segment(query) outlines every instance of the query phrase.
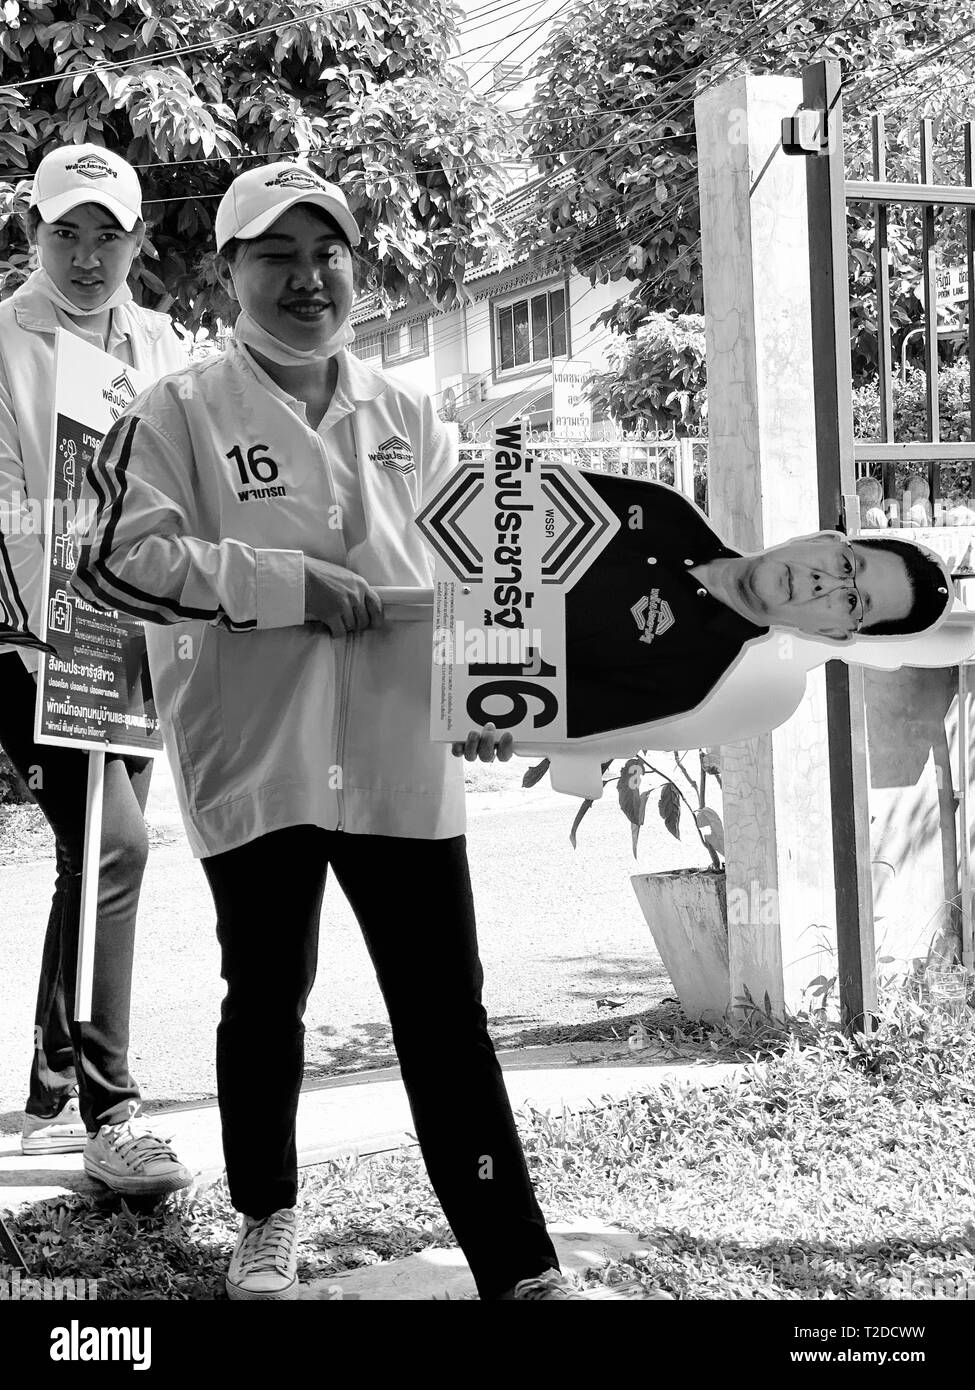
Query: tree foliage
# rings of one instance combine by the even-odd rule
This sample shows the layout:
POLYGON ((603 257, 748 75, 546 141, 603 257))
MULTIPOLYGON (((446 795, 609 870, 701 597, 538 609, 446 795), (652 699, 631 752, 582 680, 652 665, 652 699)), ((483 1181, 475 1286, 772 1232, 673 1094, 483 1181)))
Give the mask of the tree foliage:
MULTIPOLYGON (((918 180, 918 118, 934 117, 939 151, 938 182, 961 181, 962 126, 970 103, 972 14, 970 0, 948 0, 934 8, 909 0, 861 0, 847 7, 832 0, 758 0, 745 11, 731 0, 578 0, 553 32, 538 65, 539 84, 525 130, 530 148, 546 171, 568 170, 555 185, 543 188, 525 244, 554 263, 565 258, 593 281, 633 281, 631 290, 602 319, 623 333, 631 331, 656 311, 702 311, 703 299, 693 101, 707 86, 742 73, 800 76, 803 65, 821 56, 843 61, 848 178, 870 177, 870 115, 877 109, 886 113, 888 178, 918 180)), ((861 379, 876 362, 876 310, 872 282, 872 209, 862 204, 851 209, 851 293, 855 377, 861 379)), ((894 326, 904 330, 920 320, 923 310, 911 291, 921 275, 915 213, 890 218, 894 326)), ((957 257, 961 224, 944 217, 945 259, 957 257)))
POLYGON ((623 430, 633 431, 653 426, 688 433, 700 428, 706 418, 706 372, 704 316, 693 314, 678 315, 673 309, 665 314, 653 313, 631 334, 613 339, 607 350, 608 370, 590 377, 589 393, 595 407, 606 411, 623 430))
POLYGON ((30 188, 24 181, 47 150, 65 141, 103 143, 142 168, 152 264, 137 271, 143 303, 172 293, 178 318, 195 326, 222 306, 211 271, 212 225, 218 198, 233 177, 259 158, 306 158, 325 178, 341 183, 363 229, 364 286, 394 302, 408 292, 447 308, 456 300, 465 266, 504 239, 491 210, 500 190, 499 163, 513 147, 510 123, 487 100, 472 93, 462 70, 448 61, 459 13, 451 0, 366 0, 329 12, 322 4, 268 0, 87 0, 83 5, 7 0, 0 12, 0 85, 60 76, 59 81, 0 89, 0 269, 22 276, 26 254, 11 214, 25 207, 30 188), (198 51, 168 57, 169 51, 197 44, 198 51), (136 66, 113 69, 113 65, 145 58, 136 66))
MULTIPOLYGON (((589 378, 588 387, 594 406, 604 409, 625 432, 646 429, 648 424, 689 434, 706 427, 707 407, 705 332, 703 316, 670 312, 663 314, 652 313, 632 334, 615 338, 607 351, 608 369, 589 378)), ((968 441, 971 436, 970 376, 968 358, 963 354, 947 361, 943 352, 939 370, 939 435, 943 441, 968 441)), ((926 380, 923 368, 909 366, 905 380, 896 372, 892 384, 894 439, 900 442, 928 440, 926 380)), ((881 440, 879 384, 876 375, 853 390, 854 435, 859 441, 881 440)), ((941 463, 943 489, 971 488, 970 465, 941 463)), ((916 468, 912 462, 903 464, 904 476, 916 468)))

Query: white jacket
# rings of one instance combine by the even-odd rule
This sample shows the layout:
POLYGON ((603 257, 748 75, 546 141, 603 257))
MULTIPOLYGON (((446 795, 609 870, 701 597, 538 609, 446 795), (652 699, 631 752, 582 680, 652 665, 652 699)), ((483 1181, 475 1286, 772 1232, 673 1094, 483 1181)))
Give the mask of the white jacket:
POLYGON ((278 389, 235 342, 227 352, 158 383, 136 400, 107 435, 85 482, 85 494, 99 498, 99 510, 81 553, 73 586, 89 603, 144 619, 157 707, 191 846, 197 856, 211 856, 288 825, 311 824, 332 830, 427 839, 459 835, 465 828, 462 764, 428 736, 432 622, 399 622, 335 641, 304 622, 304 555, 346 566, 375 586, 431 586, 433 564, 412 518, 456 465, 452 441, 429 401, 341 351, 336 396, 317 432, 309 427, 300 404, 278 389), (347 436, 350 417, 367 535, 349 551, 329 520, 336 495, 328 454, 347 436))
MULTIPOLYGON (((0 523, 6 555, 3 578, 27 616, 29 629, 36 637, 40 633, 45 539, 33 513, 39 511, 42 518, 49 485, 55 346, 55 330, 60 327, 92 343, 96 339, 53 305, 50 299, 27 283, 0 305, 0 523)), ((187 358, 168 316, 130 303, 114 309, 107 351, 126 364, 157 377, 183 367, 187 358)), ((38 652, 0 643, 0 652, 18 650, 28 669, 37 670, 38 652)))

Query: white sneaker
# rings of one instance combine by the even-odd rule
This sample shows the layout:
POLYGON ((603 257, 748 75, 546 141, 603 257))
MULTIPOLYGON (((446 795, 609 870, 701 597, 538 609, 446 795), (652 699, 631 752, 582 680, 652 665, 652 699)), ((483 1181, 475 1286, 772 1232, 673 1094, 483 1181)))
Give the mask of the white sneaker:
POLYGON ((87 1144, 88 1135, 80 1114, 78 1096, 71 1096, 54 1117, 46 1118, 25 1114, 21 1139, 21 1150, 24 1155, 82 1152, 87 1144))
POLYGON ((135 1195, 164 1195, 190 1186, 193 1180, 191 1172, 179 1162, 169 1143, 156 1135, 140 1119, 113 1125, 104 1125, 89 1139, 84 1151, 84 1169, 87 1175, 101 1182, 116 1192, 135 1195))
POLYGON ((226 1278, 226 1289, 230 1300, 292 1300, 298 1298, 297 1259, 297 1226, 294 1208, 278 1210, 260 1221, 244 1215, 226 1278))

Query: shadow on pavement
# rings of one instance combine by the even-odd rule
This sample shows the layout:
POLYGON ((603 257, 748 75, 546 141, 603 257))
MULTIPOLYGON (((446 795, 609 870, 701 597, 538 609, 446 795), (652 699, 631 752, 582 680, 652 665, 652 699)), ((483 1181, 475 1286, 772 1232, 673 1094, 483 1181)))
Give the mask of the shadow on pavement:
POLYGON ((29 1168, 5 1169, 0 1158, 0 1194, 4 1188, 46 1187, 57 1188, 67 1188, 75 1192, 91 1195, 102 1189, 77 1168, 63 1168, 56 1166, 57 1155, 52 1155, 47 1165, 29 1168))

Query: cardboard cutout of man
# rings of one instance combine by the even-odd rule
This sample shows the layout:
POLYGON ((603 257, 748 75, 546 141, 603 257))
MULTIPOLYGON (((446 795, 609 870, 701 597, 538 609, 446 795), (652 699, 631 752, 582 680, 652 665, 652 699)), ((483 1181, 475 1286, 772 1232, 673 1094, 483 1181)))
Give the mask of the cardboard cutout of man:
POLYGON ((939 557, 910 541, 890 536, 849 539, 839 531, 820 531, 747 555, 727 545, 695 503, 670 486, 584 470, 585 479, 621 524, 596 562, 565 595, 567 744, 560 748, 506 736, 520 754, 550 756, 553 786, 576 795, 600 795, 599 763, 646 748, 683 748, 746 740, 786 722, 803 699, 806 671, 834 658, 891 669, 904 664, 951 665, 975 652, 975 616, 953 601, 951 575, 939 557))
POLYGON ((586 480, 620 520, 620 528, 596 562, 566 594, 566 622, 568 735, 572 739, 661 720, 697 709, 728 673, 746 646, 767 636, 772 628, 787 629, 802 636, 846 645, 858 635, 897 636, 929 629, 941 622, 951 607, 951 579, 938 558, 922 548, 896 538, 850 540, 839 531, 820 531, 747 556, 727 546, 693 502, 670 486, 586 472, 586 480))

